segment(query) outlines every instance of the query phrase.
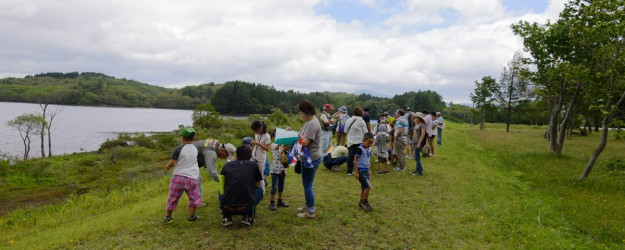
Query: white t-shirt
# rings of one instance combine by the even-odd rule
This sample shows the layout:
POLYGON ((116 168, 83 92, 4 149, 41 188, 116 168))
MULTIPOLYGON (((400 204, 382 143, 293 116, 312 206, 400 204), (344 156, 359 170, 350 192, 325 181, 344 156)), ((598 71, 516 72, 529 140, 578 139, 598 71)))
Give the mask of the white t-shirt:
POLYGON ((192 144, 185 144, 175 148, 171 156, 171 159, 177 161, 172 175, 178 175, 187 177, 198 180, 200 174, 197 159, 198 151, 196 147, 192 144))
MULTIPOLYGON (((259 146, 255 146, 252 150, 252 157, 255 161, 264 163, 266 160, 266 153, 267 153, 264 149, 259 146)), ((260 142, 260 143, 268 146, 271 142, 270 134, 266 133, 261 135, 255 134, 254 137, 254 141, 260 142)))
POLYGON ((432 116, 429 114, 424 117, 424 120, 426 124, 426 133, 428 136, 432 136, 433 135, 432 131, 432 127, 433 123, 432 116))

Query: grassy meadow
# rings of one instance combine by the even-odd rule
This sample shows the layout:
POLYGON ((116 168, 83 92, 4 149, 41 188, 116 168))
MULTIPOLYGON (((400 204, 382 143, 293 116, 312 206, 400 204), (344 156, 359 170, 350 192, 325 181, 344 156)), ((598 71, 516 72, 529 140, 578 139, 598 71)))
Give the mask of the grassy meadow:
MULTIPOLYGON (((221 216, 216 195, 218 185, 205 175, 203 186, 208 206, 197 211, 203 220, 191 223, 186 221, 187 198, 182 198, 174 214, 175 222, 166 226, 161 223, 168 192, 169 173, 157 172, 163 176, 134 182, 122 188, 96 189, 82 195, 72 195, 65 201, 57 204, 18 209, 0 216, 0 249, 99 248, 179 249, 198 248, 212 249, 221 248, 245 249, 258 248, 310 248, 461 249, 517 249, 522 248, 571 249, 625 248, 625 168, 618 160, 625 160, 625 141, 611 140, 590 177, 582 182, 577 179, 600 138, 597 133, 584 137, 575 136, 566 142, 562 157, 550 153, 547 141, 542 138, 543 128, 514 125, 508 134, 502 125, 488 123, 485 131, 463 124, 449 123, 444 132, 443 147, 436 147, 436 157, 423 159, 425 175, 421 177, 411 176, 415 161, 407 160, 408 171, 372 177, 373 188, 369 200, 375 210, 366 213, 358 208, 360 186, 356 178, 319 167, 315 181, 318 214, 314 221, 295 218, 295 208, 304 204, 301 177, 290 168, 286 180, 285 199, 292 207, 269 211, 269 192, 257 208, 257 224, 251 227, 241 226, 235 216, 235 226, 224 228, 220 225, 221 216)), ((144 165, 152 168, 165 165, 166 157, 143 157, 144 165)))

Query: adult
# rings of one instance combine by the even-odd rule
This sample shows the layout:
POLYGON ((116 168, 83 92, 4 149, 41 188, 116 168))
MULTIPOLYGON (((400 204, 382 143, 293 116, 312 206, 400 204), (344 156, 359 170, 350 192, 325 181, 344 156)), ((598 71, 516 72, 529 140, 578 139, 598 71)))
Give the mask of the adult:
MULTIPOLYGON (((233 160, 236 152, 236 147, 230 143, 224 144, 215 139, 207 139, 205 140, 199 140, 194 142, 193 144, 197 149, 199 153, 197 157, 199 167, 203 167, 209 172, 210 176, 214 181, 219 182, 216 162, 217 158, 233 160)), ((199 186, 200 196, 203 197, 202 184, 201 186, 202 181, 201 174, 198 179, 199 186)), ((206 203, 202 203, 201 207, 206 206, 206 203)))
POLYGON ((306 206, 297 209, 298 214, 297 215, 298 218, 315 218, 315 196, 313 183, 317 169, 321 162, 322 158, 322 154, 320 146, 321 134, 321 127, 319 121, 315 116, 316 111, 313 103, 307 100, 303 100, 298 106, 300 116, 304 123, 299 132, 299 135, 301 139, 302 151, 308 151, 311 162, 308 162, 305 155, 301 155, 299 160, 302 162, 302 168, 301 173, 304 192, 306 202, 306 206))
POLYGON ((411 112, 411 108, 406 106, 404 109, 405 115, 408 122, 408 127, 407 136, 406 143, 407 141, 406 152, 406 157, 408 158, 412 158, 413 148, 411 143, 413 139, 414 129, 415 122, 413 120, 413 113, 411 112))
POLYGON ((436 123, 435 121, 437 132, 437 145, 440 146, 442 145, 442 132, 445 126, 444 120, 442 116, 441 112, 437 112, 436 115, 436 123))
POLYGON ((395 130, 393 136, 394 140, 393 143, 394 151, 396 155, 397 167, 394 168, 395 171, 405 171, 405 151, 407 142, 408 124, 409 124, 405 116, 405 112, 401 109, 396 111, 395 118, 396 116, 395 125, 395 130))
POLYGON ((424 113, 418 112, 414 115, 415 123, 415 135, 413 138, 412 142, 414 150, 413 154, 416 165, 415 171, 411 174, 422 176, 423 174, 423 168, 420 157, 421 149, 425 144, 427 140, 426 135, 426 131, 424 117, 424 113))
POLYGON ((332 149, 332 151, 325 156, 324 155, 323 161, 324 165, 327 169, 332 170, 336 172, 341 172, 342 170, 340 166, 341 165, 347 161, 348 152, 348 148, 343 146, 337 146, 332 149))
POLYGON ((359 146, 362 142, 365 133, 368 133, 367 125, 366 124, 362 117, 363 115, 363 110, 359 107, 355 107, 353 111, 353 116, 348 119, 345 124, 345 131, 347 135, 347 146, 348 150, 347 169, 347 174, 351 176, 353 174, 354 164, 354 157, 359 146))
POLYGON ((249 146, 241 146, 235 150, 237 156, 236 161, 231 161, 225 164, 221 172, 223 179, 224 193, 219 195, 220 206, 223 218, 221 222, 223 226, 229 226, 233 224, 231 215, 244 215, 240 223, 250 226, 255 223, 255 215, 256 207, 263 197, 263 192, 261 182, 263 178, 255 161, 251 161, 252 151, 249 146))
POLYGON ((333 109, 333 107, 329 104, 325 104, 324 106, 324 110, 320 116, 321 126, 322 130, 321 135, 321 149, 323 154, 326 154, 332 144, 332 127, 335 122, 330 113, 333 109))
POLYGON ((346 139, 347 137, 344 128, 345 123, 349 117, 347 109, 345 106, 341 106, 337 112, 331 116, 337 121, 336 142, 336 146, 345 146, 346 139))
POLYGON ((366 106, 363 110, 363 115, 362 117, 366 124, 367 130, 367 132, 371 133, 371 125, 369 111, 371 110, 367 107, 366 106))
POLYGON ((433 119, 431 114, 428 110, 424 110, 422 113, 426 114, 425 115, 424 119, 426 124, 426 131, 428 139, 429 152, 429 156, 432 157, 435 155, 435 150, 433 141, 435 136, 434 131, 433 129, 437 126, 433 124, 433 119))

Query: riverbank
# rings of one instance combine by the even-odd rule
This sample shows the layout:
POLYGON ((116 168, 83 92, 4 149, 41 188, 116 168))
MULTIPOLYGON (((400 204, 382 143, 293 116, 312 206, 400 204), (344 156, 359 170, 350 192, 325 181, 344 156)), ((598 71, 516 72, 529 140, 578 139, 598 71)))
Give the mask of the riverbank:
MULTIPOLYGON (((168 172, 152 181, 136 182, 124 188, 93 192, 80 196, 72 196, 61 206, 16 211, 0 218, 0 229, 7 234, 0 236, 0 244, 17 248, 312 248, 473 248, 481 249, 552 248, 624 248, 625 232, 623 228, 625 202, 622 198, 625 190, 623 169, 608 167, 610 162, 620 159, 625 148, 622 141, 611 141, 590 178, 581 182, 576 179, 593 147, 598 142, 599 136, 575 137, 568 141, 561 158, 549 153, 547 144, 542 137, 542 128, 514 126, 509 134, 499 125, 489 125, 486 131, 460 124, 449 123, 444 133, 443 146, 437 148, 436 157, 424 159, 425 177, 415 177, 406 172, 393 172, 389 175, 373 176, 373 188, 370 199, 375 211, 367 214, 357 207, 359 188, 357 180, 342 173, 334 173, 320 166, 315 183, 319 213, 317 219, 305 221, 295 218, 295 208, 304 203, 300 178, 289 169, 285 190, 286 200, 293 207, 272 212, 267 209, 268 201, 264 198, 258 210, 258 224, 250 228, 236 227, 225 229, 219 224, 221 218, 215 194, 218 184, 207 180, 203 184, 209 206, 198 211, 204 220, 194 223, 185 222, 186 197, 181 200, 181 206, 174 213, 175 222, 167 226, 160 223, 167 194, 168 172)), ((142 166, 164 163, 159 159, 146 159, 142 166)), ((408 160, 409 170, 414 167, 414 161, 408 160)))

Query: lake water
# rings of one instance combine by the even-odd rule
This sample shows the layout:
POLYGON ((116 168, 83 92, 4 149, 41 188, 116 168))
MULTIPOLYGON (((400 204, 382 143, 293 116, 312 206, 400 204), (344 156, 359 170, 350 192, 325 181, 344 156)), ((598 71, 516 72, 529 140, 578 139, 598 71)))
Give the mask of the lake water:
MULTIPOLYGON (((117 137, 118 132, 163 132, 176 130, 179 124, 188 125, 192 123, 191 116, 193 111, 187 110, 155 109, 145 108, 122 108, 67 106, 63 106, 62 111, 55 117, 52 129, 52 154, 57 155, 85 151, 96 151, 105 140, 117 137)), ((0 102, 0 152, 23 156, 23 144, 18 131, 8 126, 6 122, 24 113, 40 113, 41 109, 37 104, 0 102)), ((41 156, 39 135, 35 137, 31 145, 30 157, 37 157, 41 156)), ((49 105, 48 112, 55 109, 56 105, 49 105)))

